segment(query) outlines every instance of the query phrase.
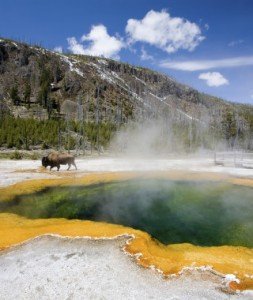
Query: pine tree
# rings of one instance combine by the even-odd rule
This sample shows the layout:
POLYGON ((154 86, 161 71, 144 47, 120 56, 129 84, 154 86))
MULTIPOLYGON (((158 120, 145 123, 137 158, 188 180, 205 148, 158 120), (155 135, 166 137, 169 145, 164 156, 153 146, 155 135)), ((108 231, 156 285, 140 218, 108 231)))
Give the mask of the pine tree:
POLYGON ((26 103, 28 108, 30 108, 30 102, 31 90, 31 86, 29 82, 27 82, 25 86, 24 98, 24 102, 26 103))
POLYGON ((38 98, 39 104, 43 106, 45 108, 47 108, 48 96, 49 96, 50 84, 52 80, 52 75, 49 69, 43 69, 41 74, 40 81, 40 89, 38 94, 38 98))
POLYGON ((230 147, 232 147, 234 146, 234 142, 237 134, 237 128, 236 121, 234 113, 228 110, 223 114, 222 127, 222 128, 225 139, 230 147))
POLYGON ((18 94, 18 90, 17 86, 13 86, 11 89, 10 94, 10 96, 12 100, 14 105, 19 105, 20 103, 20 98, 18 94))

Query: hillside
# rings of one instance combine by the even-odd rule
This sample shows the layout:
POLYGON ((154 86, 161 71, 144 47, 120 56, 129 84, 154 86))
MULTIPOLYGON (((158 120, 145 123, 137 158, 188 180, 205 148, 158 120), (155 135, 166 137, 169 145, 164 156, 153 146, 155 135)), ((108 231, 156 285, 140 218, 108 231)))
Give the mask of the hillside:
POLYGON ((218 98, 200 93, 196 90, 180 83, 165 75, 151 70, 108 59, 87 56, 67 55, 53 52, 39 47, 0 38, 0 105, 1 116, 7 114, 25 119, 33 118, 39 121, 50 119, 72 120, 89 123, 100 124, 112 124, 109 126, 117 128, 131 121, 136 121, 140 123, 146 120, 162 118, 165 122, 187 127, 194 126, 208 129, 212 128, 218 135, 223 137, 233 148, 235 141, 241 140, 247 149, 252 147, 253 117, 253 107, 248 105, 241 105, 228 102, 218 98))

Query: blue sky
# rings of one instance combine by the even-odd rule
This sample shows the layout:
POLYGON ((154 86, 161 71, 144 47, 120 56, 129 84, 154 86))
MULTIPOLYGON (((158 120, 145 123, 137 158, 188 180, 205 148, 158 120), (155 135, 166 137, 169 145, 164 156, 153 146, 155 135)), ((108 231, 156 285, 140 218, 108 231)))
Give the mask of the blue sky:
POLYGON ((68 0, 0 0, 0 36, 40 43, 47 48, 79 53, 107 56, 137 65, 148 67, 162 72, 201 91, 233 101, 253 104, 253 0, 128 0, 68 0))

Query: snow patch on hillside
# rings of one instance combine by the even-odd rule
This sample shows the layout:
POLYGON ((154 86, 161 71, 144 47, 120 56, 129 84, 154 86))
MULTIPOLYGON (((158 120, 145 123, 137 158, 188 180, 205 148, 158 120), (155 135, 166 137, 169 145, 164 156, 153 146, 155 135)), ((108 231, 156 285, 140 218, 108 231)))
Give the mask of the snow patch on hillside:
POLYGON ((74 65, 79 63, 78 61, 72 58, 71 59, 65 55, 59 53, 55 53, 60 56, 63 61, 69 65, 70 71, 77 73, 79 76, 84 77, 84 75, 82 71, 77 67, 74 66, 74 65))

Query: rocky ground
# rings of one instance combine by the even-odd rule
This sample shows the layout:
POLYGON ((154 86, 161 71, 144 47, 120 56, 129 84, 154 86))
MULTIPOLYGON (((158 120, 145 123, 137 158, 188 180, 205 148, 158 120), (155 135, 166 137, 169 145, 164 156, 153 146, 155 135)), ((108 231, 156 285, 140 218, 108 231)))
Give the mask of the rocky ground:
POLYGON ((42 168, 40 160, 0 160, 0 186, 4 186, 25 180, 34 179, 51 178, 55 178, 67 176, 81 176, 88 173, 95 172, 129 172, 133 171, 148 172, 160 171, 181 172, 192 172, 198 174, 205 173, 218 174, 224 176, 231 176, 249 178, 253 178, 253 169, 236 167, 231 164, 221 165, 215 165, 212 157, 198 157, 181 158, 178 159, 168 158, 155 159, 151 158, 142 159, 138 158, 129 158, 119 157, 115 158, 109 157, 90 157, 76 160, 78 170, 70 169, 70 171, 66 172, 67 167, 63 165, 58 173, 56 169, 51 170, 42 168))
POLYGON ((186 270, 181 276, 176 276, 165 280, 156 270, 146 269, 139 266, 127 255, 121 249, 127 238, 122 237, 112 240, 93 240, 85 238, 70 239, 53 236, 42 236, 0 254, 0 267, 2 271, 0 275, 1 290, 0 294, 2 299, 92 299, 192 299, 250 299, 250 293, 238 294, 226 294, 222 290, 226 284, 218 276, 206 271, 194 271, 189 275, 186 270), (15 282, 15 289, 12 288, 15 282))

